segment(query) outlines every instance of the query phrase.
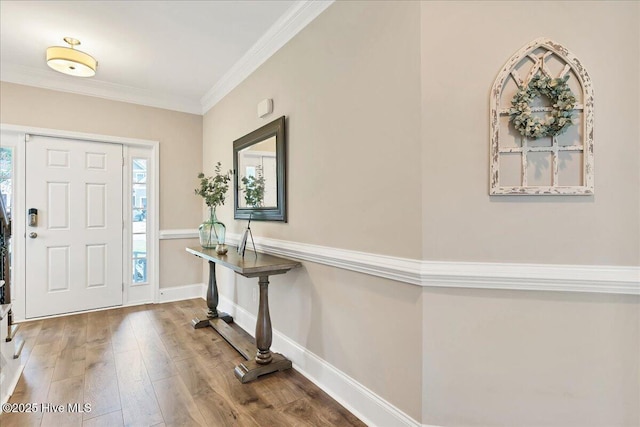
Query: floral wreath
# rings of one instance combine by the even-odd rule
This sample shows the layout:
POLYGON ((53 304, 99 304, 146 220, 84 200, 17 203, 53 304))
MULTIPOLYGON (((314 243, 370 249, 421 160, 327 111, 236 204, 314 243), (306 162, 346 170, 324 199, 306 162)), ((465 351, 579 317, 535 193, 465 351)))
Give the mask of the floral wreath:
POLYGON ((573 110, 576 104, 575 96, 567 84, 569 74, 559 78, 552 78, 545 75, 536 74, 526 87, 520 89, 514 96, 511 102, 512 106, 509 110, 510 120, 521 135, 536 139, 542 137, 561 135, 572 123, 573 110), (547 117, 543 120, 537 117, 532 117, 530 104, 532 100, 541 95, 548 97, 552 102, 552 109, 547 117))

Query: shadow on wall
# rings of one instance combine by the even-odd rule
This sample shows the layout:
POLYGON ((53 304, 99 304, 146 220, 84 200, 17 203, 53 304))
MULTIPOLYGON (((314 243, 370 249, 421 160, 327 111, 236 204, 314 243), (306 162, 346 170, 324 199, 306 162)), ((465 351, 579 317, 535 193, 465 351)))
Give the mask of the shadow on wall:
MULTIPOLYGON (((317 285, 304 263, 302 266, 287 273, 288 277, 276 278, 278 282, 272 289, 272 293, 280 299, 274 303, 278 308, 278 312, 272 313, 272 319, 276 318, 279 326, 274 327, 303 347, 308 349, 321 358, 325 351, 324 337, 327 332, 327 328, 331 328, 330 323, 326 323, 323 314, 323 306, 322 297, 317 290, 317 285)), ((328 332, 333 335, 336 333, 328 332)))
POLYGON ((526 204, 530 203, 551 204, 582 204, 586 203, 591 204, 595 203, 595 195, 565 196, 538 195, 534 196, 528 195, 496 195, 490 196, 487 194, 491 203, 517 203, 526 204))
POLYGON ((635 305, 640 304, 640 296, 616 294, 590 293, 588 292, 557 292, 526 290, 484 289, 456 288, 424 287, 426 299, 430 295, 438 295, 455 297, 457 296, 491 301, 498 300, 507 300, 547 302, 593 304, 598 305, 605 304, 614 304, 635 305))
MULTIPOLYGON (((270 316, 273 330, 285 335, 289 339, 306 348, 320 357, 324 354, 325 348, 323 337, 330 326, 323 320, 321 295, 317 292, 313 279, 304 265, 281 275, 269 276, 269 304, 270 316)), ((227 269, 217 269, 218 286, 222 296, 231 294, 231 300, 255 316, 257 316, 259 295, 258 278, 246 278, 229 271, 218 271, 227 269)), ((247 332, 255 337, 255 330, 251 328, 247 332)), ((329 336, 336 335, 335 331, 329 331, 329 336)))

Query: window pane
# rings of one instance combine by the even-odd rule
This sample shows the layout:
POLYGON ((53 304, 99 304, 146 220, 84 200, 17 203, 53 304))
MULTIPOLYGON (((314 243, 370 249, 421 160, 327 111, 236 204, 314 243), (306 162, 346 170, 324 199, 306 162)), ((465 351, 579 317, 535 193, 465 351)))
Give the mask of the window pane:
POLYGON ((132 214, 132 219, 133 223, 132 232, 135 233, 146 233, 146 227, 147 209, 133 209, 132 214))
POLYGON ((148 160, 143 158, 134 158, 131 165, 132 177, 132 200, 131 205, 132 231, 132 277, 133 283, 145 283, 148 281, 147 274, 147 195, 147 172, 148 160))
POLYGON ((0 193, 3 198, 8 214, 11 210, 12 190, 13 148, 3 147, 0 150, 0 193))
POLYGON ((146 183, 147 171, 147 159, 133 159, 132 170, 133 183, 146 183))
POLYGON ((132 239, 133 258, 140 257, 146 257, 146 234, 133 234, 132 239))
POLYGON ((133 170, 136 171, 140 171, 138 170, 145 172, 147 171, 147 159, 133 159, 133 170))
POLYGON ((134 172, 133 178, 133 182, 136 183, 146 183, 146 173, 142 172, 134 172))
POLYGON ((147 262, 146 258, 133 258, 133 283, 142 283, 147 282, 147 262))
POLYGON ((133 184, 132 189, 132 204, 134 209, 141 209, 146 208, 147 202, 147 198, 146 191, 147 187, 146 184, 133 184))
POLYGON ((133 260, 133 282, 136 283, 147 282, 147 275, 146 242, 146 234, 135 234, 132 236, 133 240, 132 250, 133 260))
POLYGON ((135 173, 140 172, 146 172, 147 170, 147 160, 145 159, 141 159, 135 158, 137 159, 133 159, 133 167, 132 169, 135 177, 135 173))

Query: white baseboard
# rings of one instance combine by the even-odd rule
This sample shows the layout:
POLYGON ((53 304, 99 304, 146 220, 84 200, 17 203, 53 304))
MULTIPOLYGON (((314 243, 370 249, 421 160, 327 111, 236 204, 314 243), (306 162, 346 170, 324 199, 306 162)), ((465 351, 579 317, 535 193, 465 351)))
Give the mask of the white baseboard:
MULTIPOLYGON (((283 354, 292 361, 295 369, 319 387, 365 423, 370 426, 402 426, 421 427, 421 424, 402 411, 373 392, 357 381, 273 328, 273 339, 272 350, 283 354)), ((226 297, 220 295, 219 308, 232 315, 236 324, 253 335, 255 329, 256 317, 226 297)))
POLYGON ((21 376, 25 366, 24 364, 20 364, 15 372, 13 372, 13 377, 10 379, 5 377, 5 378, 0 379, 0 389, 2 390, 3 394, 0 399, 0 404, 4 405, 9 399, 13 394, 21 376), (10 381, 5 390, 4 384, 1 383, 4 381, 10 381))
POLYGON ((159 297, 158 302, 163 303, 183 300, 195 298, 202 298, 206 292, 206 285, 202 283, 196 283, 198 284, 193 284, 159 289, 159 297))

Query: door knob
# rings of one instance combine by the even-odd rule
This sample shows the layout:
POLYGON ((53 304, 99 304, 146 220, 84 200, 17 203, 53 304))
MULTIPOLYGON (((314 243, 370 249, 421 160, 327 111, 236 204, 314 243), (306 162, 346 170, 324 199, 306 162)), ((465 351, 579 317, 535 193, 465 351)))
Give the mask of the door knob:
POLYGON ((29 235, 29 237, 33 239, 37 238, 37 233, 35 232, 30 232, 29 235))

